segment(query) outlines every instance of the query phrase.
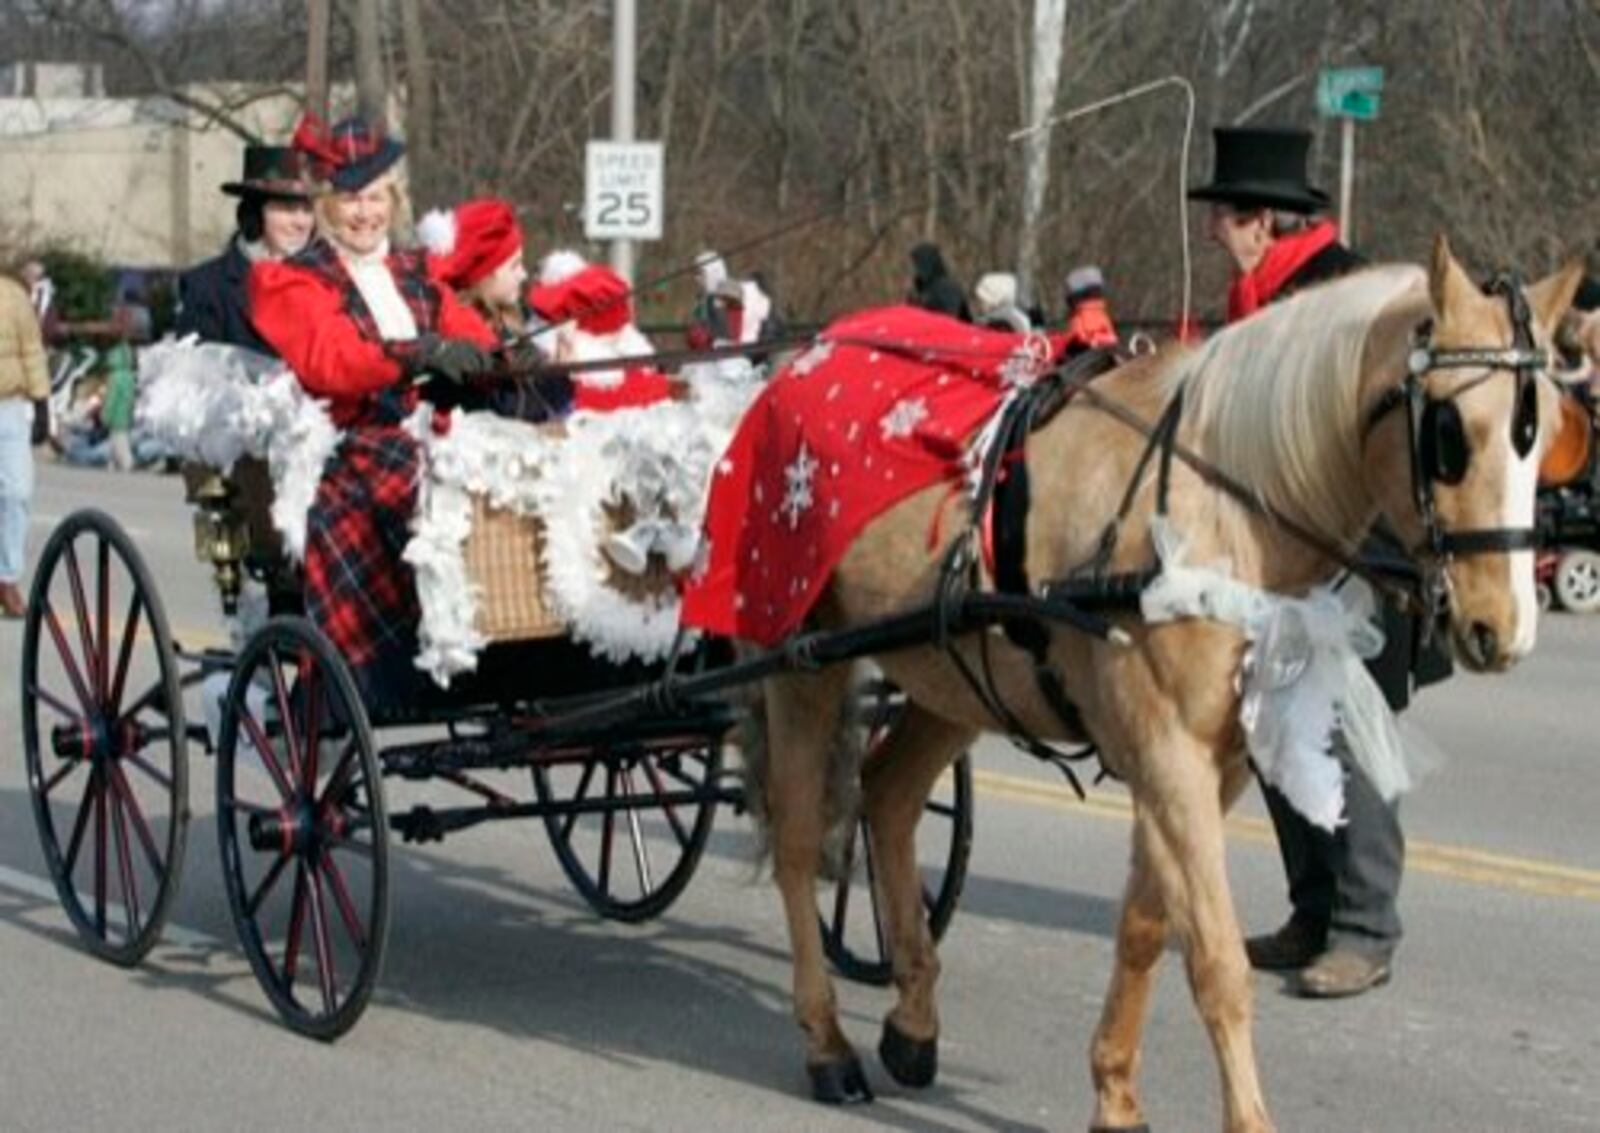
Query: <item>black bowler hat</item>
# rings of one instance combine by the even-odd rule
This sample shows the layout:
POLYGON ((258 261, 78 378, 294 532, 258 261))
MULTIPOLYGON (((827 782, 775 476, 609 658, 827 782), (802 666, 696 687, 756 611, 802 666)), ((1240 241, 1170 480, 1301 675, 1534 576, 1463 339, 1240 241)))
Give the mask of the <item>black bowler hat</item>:
POLYGON ((276 199, 306 200, 309 196, 300 155, 289 147, 250 144, 245 147, 242 179, 225 183, 220 187, 223 193, 238 197, 255 196, 276 199))
POLYGON ((1221 127, 1214 129, 1215 151, 1215 175, 1211 184, 1192 189, 1188 195, 1191 200, 1220 202, 1242 208, 1269 208, 1305 214, 1326 210, 1330 203, 1327 194, 1307 183, 1307 162, 1311 138, 1309 131, 1285 128, 1221 127))

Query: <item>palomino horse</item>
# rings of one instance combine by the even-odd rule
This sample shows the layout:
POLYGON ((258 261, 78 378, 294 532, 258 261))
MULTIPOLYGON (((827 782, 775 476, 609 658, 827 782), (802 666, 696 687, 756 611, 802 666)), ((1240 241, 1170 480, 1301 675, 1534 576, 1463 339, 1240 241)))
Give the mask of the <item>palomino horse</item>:
MULTIPOLYGON (((1430 268, 1378 267, 1296 296, 1220 333, 1202 347, 1138 359, 1097 380, 1095 389, 1153 422, 1180 387, 1186 401, 1177 441, 1243 482, 1277 513, 1351 550, 1379 514, 1439 569, 1457 656, 1473 671, 1504 671, 1535 645, 1536 611, 1531 543, 1536 471, 1555 419, 1555 389, 1527 373, 1532 343, 1515 338, 1513 303, 1527 313, 1542 345, 1580 279, 1575 266, 1522 291, 1491 296, 1472 283, 1440 237, 1430 268), (1408 379, 1423 324, 1431 327, 1431 365, 1408 379), (1438 468, 1440 443, 1453 449, 1449 467, 1438 468)), ((1088 735, 1071 735, 1036 685, 1029 659, 997 637, 990 651, 996 682, 1021 723, 1040 737, 1093 742, 1133 796, 1132 858, 1116 940, 1114 972, 1091 1050, 1095 1129, 1139 1129, 1140 1038, 1157 962, 1170 935, 1181 943, 1193 999, 1216 1051, 1227 1131, 1270 1129, 1253 1051, 1251 979, 1225 872, 1223 816, 1250 778, 1234 685, 1245 644, 1237 630, 1201 619, 1146 626, 1133 614, 1118 619, 1131 645, 1056 629, 1049 649, 1088 735)), ((861 783, 899 997, 886 1019, 879 1051, 891 1075, 908 1086, 931 1083, 936 1069, 938 959, 922 915, 913 830, 932 786, 950 761, 995 722, 946 656, 930 644, 875 659, 906 694, 909 707, 861 783)), ((850 673, 838 667, 775 678, 764 685, 766 757, 763 791, 775 877, 786 911, 794 958, 794 1002, 816 1094, 831 1101, 870 1098, 862 1068, 841 1028, 818 929, 814 890, 828 820, 843 814, 837 749, 850 673)), ((1027 443, 1033 499, 1025 567, 1031 579, 1059 579, 1090 559, 1147 443, 1137 431, 1078 398, 1027 443)), ((837 570, 814 615, 822 629, 859 625, 930 601, 939 568, 927 540, 946 492, 940 487, 913 496, 870 523, 837 570)), ((1298 594, 1334 575, 1337 566, 1275 522, 1174 464, 1168 514, 1198 562, 1228 560, 1237 579, 1277 593, 1298 594)), ((1123 527, 1112 570, 1134 571, 1153 563, 1148 527, 1156 490, 1145 482, 1123 527)), ((976 664, 976 634, 957 644, 976 664)))

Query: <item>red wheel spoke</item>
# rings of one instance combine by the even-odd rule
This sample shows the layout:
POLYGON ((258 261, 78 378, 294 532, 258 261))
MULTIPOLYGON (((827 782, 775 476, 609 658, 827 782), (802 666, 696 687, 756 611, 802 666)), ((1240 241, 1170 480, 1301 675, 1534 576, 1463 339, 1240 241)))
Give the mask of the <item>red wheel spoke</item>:
POLYGON ((44 614, 46 624, 85 715, 93 714, 95 710, 93 699, 90 695, 76 662, 72 655, 54 608, 47 601, 44 614))
MULTIPOLYGON (((674 832, 681 848, 686 848, 690 841, 689 834, 679 817, 673 804, 662 801, 660 806, 674 832)), ((663 798, 668 792, 654 760, 647 755, 641 763, 658 796, 663 798)))
POLYGON ((342 919, 353 943, 361 951, 366 951, 366 942, 360 919, 342 871, 331 854, 324 852, 321 867, 327 878, 342 919))
POLYGON ((318 800, 318 806, 324 808, 334 804, 335 798, 349 786, 351 777, 358 764, 359 748, 356 740, 352 738, 347 744, 318 800))
MULTIPOLYGON (((579 803, 587 797, 587 790, 595 769, 596 763, 590 762, 585 764, 583 772, 572 800, 574 804, 579 803)), ((570 840, 573 828, 581 812, 575 809, 566 815, 561 831, 563 840, 570 840)))
POLYGON ((271 675, 274 694, 282 733, 285 737, 290 783, 302 781, 300 771, 303 761, 289 705, 286 683, 283 676, 281 662, 276 652, 270 649, 266 652, 266 663, 271 675))
POLYGON ((256 720, 246 704, 240 714, 239 719, 244 726, 251 744, 256 751, 278 790, 283 801, 288 802, 294 797, 290 781, 277 760, 270 740, 261 726, 256 720))
POLYGON ((152 869, 159 879, 165 872, 157 844, 122 768, 113 765, 111 769, 112 785, 121 798, 122 805, 146 854, 152 869))
POLYGON ((77 858, 92 809, 93 797, 99 785, 99 777, 92 768, 80 800, 77 816, 64 860, 64 875, 70 879, 74 872, 77 858))
POLYGON ((96 657, 84 588, 74 545, 69 542, 66 547, 65 556, 71 593, 78 623, 80 640, 83 648, 84 672, 93 682, 92 688, 97 700, 103 697, 104 689, 99 682, 99 667, 96 663, 96 657))
POLYGON ((324 904, 320 874, 313 865, 307 865, 306 870, 310 878, 309 890, 314 944, 316 954, 320 989, 325 1011, 331 1015, 335 1009, 336 999, 336 975, 334 967, 334 960, 324 904))
POLYGON ((29 682, 25 688, 26 694, 44 703, 63 717, 72 722, 81 725, 84 719, 82 714, 74 711, 67 703, 37 684, 29 682))
POLYGON ((247 902, 246 912, 251 918, 255 917, 261 905, 283 874, 286 867, 291 860, 290 855, 280 854, 263 878, 247 902))
POLYGON ((137 636, 137 625, 142 609, 141 595, 136 591, 130 600, 120 645, 117 664, 108 702, 108 712, 114 714, 119 712, 134 644, 137 636))
POLYGON ((83 765, 82 760, 71 760, 65 762, 56 772, 43 782, 40 793, 47 796, 74 771, 83 765))
POLYGON ((96 768, 94 775, 98 782, 94 806, 95 840, 94 879, 95 911, 96 932, 102 937, 106 935, 107 841, 108 835, 106 819, 106 792, 103 774, 96 768))
MULTIPOLYGON (((98 540, 97 569, 97 646, 95 654, 97 686, 103 699, 109 694, 110 602, 110 545, 102 534, 98 540)), ((107 711, 114 711, 108 699, 107 711)))
POLYGON ((315 795, 319 768, 320 722, 319 677, 315 669, 315 662, 308 650, 302 649, 299 656, 300 689, 305 708, 304 734, 305 738, 303 785, 308 794, 315 795))
MULTIPOLYGON (((610 891, 609 883, 613 849, 614 831, 614 811, 606 809, 603 814, 600 870, 599 877, 599 891, 605 895, 609 895, 610 891)), ((608 765, 606 777, 606 801, 610 802, 616 796, 616 768, 608 765)))
POLYGON ((291 903, 291 911, 283 963, 284 974, 283 985, 285 993, 292 996, 292 987, 298 963, 307 900, 306 893, 306 870, 303 862, 297 861, 295 882, 291 903))
POLYGON ((126 821, 121 798, 112 793, 109 802, 115 838, 114 844, 129 940, 135 939, 139 936, 140 903, 126 821))
POLYGON ((127 753, 122 756, 122 761, 138 769, 150 779, 168 791, 172 790, 172 782, 171 778, 157 769, 137 754, 127 753))

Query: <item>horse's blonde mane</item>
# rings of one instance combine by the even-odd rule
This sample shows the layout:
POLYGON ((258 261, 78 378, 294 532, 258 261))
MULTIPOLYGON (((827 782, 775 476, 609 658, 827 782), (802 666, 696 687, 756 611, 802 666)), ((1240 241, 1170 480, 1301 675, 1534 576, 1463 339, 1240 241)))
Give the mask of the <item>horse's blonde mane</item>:
POLYGON ((1380 313, 1394 300, 1415 289, 1419 302, 1426 304, 1426 275, 1419 267, 1398 265, 1368 269, 1295 295, 1223 330, 1170 368, 1167 382, 1185 390, 1186 412, 1198 448, 1211 461, 1252 488, 1270 506, 1335 538, 1350 534, 1364 522, 1371 507, 1362 485, 1360 404, 1362 360, 1369 333, 1380 313))

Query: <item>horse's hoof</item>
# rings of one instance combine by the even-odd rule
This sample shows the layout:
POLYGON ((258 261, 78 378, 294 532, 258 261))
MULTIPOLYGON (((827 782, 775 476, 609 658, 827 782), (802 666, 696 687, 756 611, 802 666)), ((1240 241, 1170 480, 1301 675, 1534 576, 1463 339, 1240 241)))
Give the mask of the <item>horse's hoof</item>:
POLYGON ((816 1101, 831 1105, 866 1104, 875 1099, 860 1062, 853 1053, 843 1058, 824 1063, 808 1065, 813 1097, 816 1101))
POLYGON ((1096 1126, 1091 1127, 1090 1133, 1150 1133, 1150 1126, 1146 1123, 1140 1123, 1134 1126, 1120 1127, 1096 1126))
POLYGON ((937 1039, 918 1040, 907 1036, 889 1019, 885 1019, 878 1050, 881 1062, 896 1082, 908 1088, 924 1088, 932 1084, 937 1074, 937 1039))

